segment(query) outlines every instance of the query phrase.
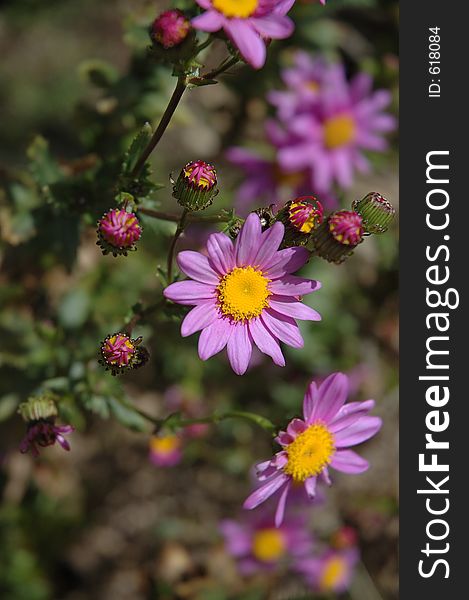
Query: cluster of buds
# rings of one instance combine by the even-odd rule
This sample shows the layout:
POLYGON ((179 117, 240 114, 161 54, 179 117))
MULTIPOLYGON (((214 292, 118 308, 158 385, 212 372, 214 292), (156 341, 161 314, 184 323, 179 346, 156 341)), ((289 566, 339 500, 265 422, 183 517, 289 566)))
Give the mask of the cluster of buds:
POLYGON ((127 256, 128 252, 136 250, 136 242, 141 238, 142 228, 136 215, 122 208, 115 208, 108 211, 98 222, 98 227, 97 231, 98 237, 97 245, 101 247, 103 254, 113 254, 114 257, 121 255, 127 256))
POLYGON ((188 210, 193 211, 203 210, 212 204, 213 200, 218 193, 217 176, 214 166, 202 160, 188 162, 181 171, 177 180, 174 184, 173 191, 173 195, 177 200, 179 204, 188 210))
POLYGON ((70 446, 64 435, 71 433, 75 430, 71 425, 59 426, 55 424, 58 413, 56 403, 56 396, 51 393, 47 392, 37 396, 30 397, 26 402, 20 404, 18 411, 27 424, 27 432, 21 443, 19 448, 22 453, 26 453, 30 450, 34 457, 39 457, 39 452, 38 447, 45 447, 53 445, 57 442, 65 450, 70 451, 70 446))
POLYGON ((115 376, 129 370, 137 369, 143 366, 148 362, 149 356, 149 352, 145 347, 141 345, 143 338, 139 337, 135 339, 131 339, 129 335, 122 333, 115 333, 107 336, 101 346, 101 356, 100 363, 115 376))
POLYGON ((313 230, 317 229, 323 221, 323 205, 313 196, 303 196, 289 202, 276 214, 276 220, 282 222, 285 227, 285 233, 282 247, 301 246, 307 243, 313 230))
POLYGON ((333 213, 316 229, 312 233, 308 242, 308 246, 314 253, 330 262, 339 264, 352 255, 354 250, 363 240, 366 235, 383 233, 387 230, 395 215, 395 211, 391 204, 378 193, 373 192, 366 195, 362 200, 356 201, 352 204, 352 210, 341 210, 333 213))

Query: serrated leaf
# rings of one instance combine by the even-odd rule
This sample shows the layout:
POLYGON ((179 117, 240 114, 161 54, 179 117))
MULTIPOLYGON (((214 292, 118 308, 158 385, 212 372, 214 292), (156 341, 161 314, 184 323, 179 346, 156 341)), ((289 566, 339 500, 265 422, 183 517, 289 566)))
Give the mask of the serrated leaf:
POLYGON ((142 153, 150 141, 153 133, 151 126, 147 121, 133 140, 124 158, 122 169, 122 176, 130 175, 142 153))

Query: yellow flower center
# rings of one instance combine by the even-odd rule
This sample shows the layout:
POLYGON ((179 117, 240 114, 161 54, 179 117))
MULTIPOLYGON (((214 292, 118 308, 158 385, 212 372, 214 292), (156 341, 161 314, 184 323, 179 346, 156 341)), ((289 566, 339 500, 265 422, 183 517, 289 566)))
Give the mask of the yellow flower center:
POLYGON ((341 581, 345 574, 347 569, 347 565, 344 559, 339 556, 334 556, 328 560, 324 568, 324 570, 320 578, 320 587, 321 591, 333 591, 341 581))
POLYGON ((319 83, 316 81, 310 80, 312 81, 307 82, 306 85, 307 89, 311 90, 309 91, 318 92, 320 88, 320 87, 319 83))
POLYGON ((324 128, 324 139, 326 147, 330 149, 334 149, 346 145, 354 140, 356 133, 356 127, 354 119, 347 115, 341 115, 333 117, 325 121, 324 128))
POLYGON ((259 4, 259 0, 212 0, 212 4, 215 9, 222 13, 227 17, 232 18, 248 18, 255 12, 259 4))
POLYGON ((257 560, 264 562, 273 562, 279 560, 286 550, 285 544, 285 540, 282 532, 275 528, 269 528, 257 531, 253 536, 252 547, 252 553, 257 560))
POLYGON ((288 462, 284 468, 284 472, 292 477, 294 481, 303 482, 310 477, 318 475, 331 461, 335 450, 334 439, 327 427, 318 423, 309 427, 294 440, 286 449, 288 457, 288 462))
POLYGON ((217 289, 219 306, 222 313, 236 321, 249 320, 259 316, 265 308, 269 306, 268 302, 268 298, 271 294, 268 287, 270 280, 264 276, 261 271, 250 266, 248 267, 236 268, 223 277, 217 289))
POLYGON ((151 450, 157 454, 169 454, 173 451, 178 450, 181 444, 180 440, 177 436, 173 435, 168 435, 166 436, 155 436, 151 439, 150 444, 151 450))
POLYGON ((275 180, 279 186, 292 187, 296 187, 301 184, 304 179, 304 172, 293 172, 289 173, 282 170, 277 164, 274 168, 274 176, 275 180))

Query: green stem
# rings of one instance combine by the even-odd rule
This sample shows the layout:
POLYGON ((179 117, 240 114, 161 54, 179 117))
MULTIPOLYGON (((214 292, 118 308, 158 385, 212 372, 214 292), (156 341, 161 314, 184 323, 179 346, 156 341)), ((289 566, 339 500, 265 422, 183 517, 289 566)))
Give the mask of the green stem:
POLYGON ((214 39, 212 35, 209 35, 209 36, 206 41, 202 43, 198 46, 197 47, 195 51, 195 55, 193 56, 196 56, 203 50, 210 46, 214 40, 214 39))
POLYGON ((203 79, 210 80, 227 71, 231 67, 236 65, 240 60, 236 57, 232 57, 229 61, 224 61, 217 68, 202 76, 203 79))
POLYGON ((178 240, 185 228, 188 211, 187 209, 184 209, 179 221, 176 231, 173 238, 168 252, 167 267, 167 276, 168 284, 172 284, 172 274, 174 255, 175 248, 178 240))
POLYGON ((142 417, 154 424, 157 431, 162 430, 166 425, 169 428, 182 428, 199 424, 217 424, 228 419, 239 419, 246 420, 257 425, 269 433, 273 435, 277 430, 274 424, 268 419, 260 415, 254 413, 234 410, 221 413, 215 413, 210 416, 191 419, 181 419, 178 413, 172 414, 162 420, 151 416, 139 409, 135 409, 142 417))
MULTIPOLYGON (((194 213, 189 213, 186 218, 187 222, 196 223, 221 223, 228 222, 233 218, 229 215, 220 214, 218 215, 201 215, 194 213)), ((138 208, 139 212, 150 217, 154 218, 178 223, 181 219, 181 215, 140 207, 138 208)))
POLYGON ((185 76, 179 76, 176 87, 164 113, 151 139, 139 158, 132 172, 132 177, 137 178, 149 157, 161 139, 167 128, 172 118, 187 87, 185 76))
POLYGON ((132 318, 124 327, 124 332, 130 336, 133 330, 139 321, 143 319, 153 312, 156 311, 163 306, 165 299, 158 301, 158 302, 138 311, 132 318))

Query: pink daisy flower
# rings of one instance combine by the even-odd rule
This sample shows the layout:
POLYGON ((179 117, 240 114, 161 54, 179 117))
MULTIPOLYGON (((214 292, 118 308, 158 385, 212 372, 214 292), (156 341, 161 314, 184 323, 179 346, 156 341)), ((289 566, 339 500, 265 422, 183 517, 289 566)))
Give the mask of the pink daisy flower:
POLYGON ((362 473, 368 469, 369 463, 349 448, 365 441, 375 435, 382 425, 381 418, 366 415, 374 406, 374 400, 345 404, 349 389, 348 378, 343 374, 336 372, 323 381, 319 387, 313 381, 309 387, 303 401, 303 419, 296 418, 291 421, 286 431, 281 431, 275 441, 283 448, 272 459, 257 465, 257 478, 264 483, 248 497, 243 506, 250 511, 264 502, 277 491, 282 490, 275 517, 276 527, 282 523, 287 497, 292 484, 303 484, 310 500, 315 498, 317 480, 321 479, 330 485, 329 466, 339 471, 347 473, 362 473))
POLYGON ((206 12, 193 19, 192 24, 194 28, 209 32, 216 32, 222 28, 247 62, 257 70, 265 64, 266 56, 266 40, 288 38, 293 32, 294 24, 286 15, 296 0, 195 0, 206 12))
POLYGON ((151 437, 149 444, 149 459, 156 467, 172 467, 177 465, 182 460, 183 454, 183 447, 181 438, 178 435, 170 433, 162 433, 151 437))
POLYGON ((301 296, 314 292, 321 287, 317 281, 291 275, 307 262, 310 253, 305 249, 297 247, 278 251, 284 235, 283 223, 277 223, 262 233, 260 218, 253 212, 246 220, 235 242, 223 233, 212 234, 207 241, 207 256, 191 251, 180 252, 177 259, 181 271, 193 279, 174 283, 164 290, 165 297, 177 303, 196 306, 183 320, 181 331, 183 338, 201 330, 199 341, 199 357, 205 361, 227 347, 228 358, 235 373, 241 375, 245 373, 251 360, 253 345, 272 358, 275 364, 282 366, 286 364, 278 341, 281 341, 295 348, 303 347, 304 342, 295 319, 318 321, 322 318, 316 311, 301 303, 301 296))
MULTIPOLYGON (((260 571, 271 571, 277 568, 282 564, 292 562, 299 569, 303 567, 303 561, 311 556, 313 548, 313 538, 307 528, 307 523, 304 515, 287 518, 280 528, 273 527, 271 515, 261 514, 249 519, 238 521, 227 519, 220 523, 219 528, 224 538, 226 551, 236 560, 240 573, 247 576, 260 571)), ((306 563, 305 568, 309 567, 306 563)))
MULTIPOLYGON (((278 152, 278 160, 281 167, 287 172, 298 172, 306 169, 311 171, 317 193, 328 192, 335 183, 344 188, 350 188, 356 171, 364 173, 370 171, 370 165, 363 151, 383 152, 388 146, 384 135, 396 128, 395 118, 383 111, 391 101, 391 94, 385 90, 372 91, 372 78, 364 73, 359 74, 350 83, 346 79, 344 69, 336 67, 333 77, 323 83, 314 100, 308 103, 303 102, 304 95, 301 91, 293 89, 297 96, 297 112, 286 119, 282 118, 288 108, 277 97, 276 102, 279 107, 279 117, 284 126, 288 141, 278 152)), ((294 110, 295 100, 288 97, 290 111, 294 110)))
POLYGON ((352 581, 359 558, 359 553, 356 547, 338 551, 329 549, 317 557, 306 558, 298 562, 296 566, 297 571, 303 575, 308 583, 316 592, 325 594, 336 593, 342 593, 348 589, 352 581))

